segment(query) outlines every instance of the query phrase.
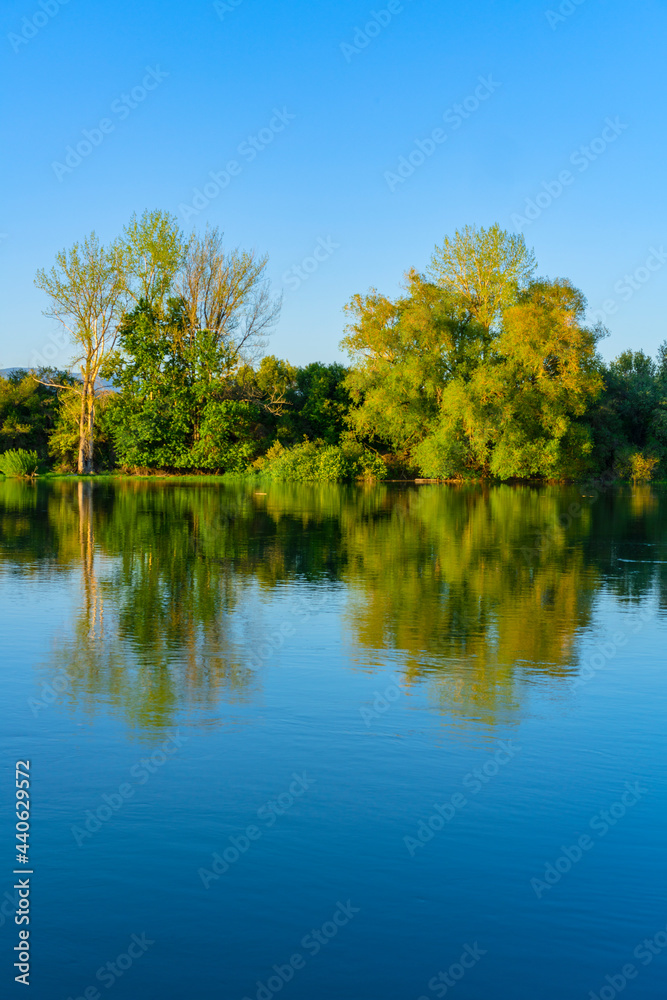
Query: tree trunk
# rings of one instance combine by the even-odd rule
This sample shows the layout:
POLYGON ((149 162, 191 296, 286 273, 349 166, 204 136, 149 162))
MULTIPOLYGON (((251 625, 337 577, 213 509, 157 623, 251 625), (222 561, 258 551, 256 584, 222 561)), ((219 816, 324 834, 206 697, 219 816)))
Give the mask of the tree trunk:
POLYGON ((82 475, 89 475, 93 473, 94 428, 94 386, 89 377, 85 377, 82 392, 82 401, 80 418, 79 439, 78 473, 82 475))
POLYGON ((81 406, 79 424, 79 443, 77 467, 77 471, 79 475, 84 474, 84 458, 85 448, 84 446, 86 434, 86 406, 85 385, 81 395, 81 406))
POLYGON ((87 442, 87 474, 92 474, 94 470, 93 464, 94 458, 94 429, 95 407, 95 401, 94 386, 92 383, 89 387, 88 399, 87 442))

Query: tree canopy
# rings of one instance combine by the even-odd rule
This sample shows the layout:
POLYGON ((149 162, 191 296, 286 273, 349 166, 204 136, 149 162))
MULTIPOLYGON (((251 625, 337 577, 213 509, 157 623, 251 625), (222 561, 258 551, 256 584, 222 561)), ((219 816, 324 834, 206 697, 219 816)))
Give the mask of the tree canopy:
POLYGON ((569 478, 609 471, 637 481, 667 462, 667 341, 653 360, 640 350, 629 350, 605 364, 597 347, 606 330, 586 322, 586 298, 567 278, 536 278, 536 261, 524 239, 495 225, 462 227, 434 248, 427 271, 407 270, 403 290, 393 299, 374 289, 354 295, 346 307, 348 323, 342 345, 350 364, 312 362, 300 367, 265 350, 282 303, 270 290, 267 255, 227 245, 217 227, 185 235, 170 213, 153 209, 132 217, 119 236, 104 247, 95 233, 58 254, 52 269, 39 271, 35 282, 50 298, 46 312, 66 326, 75 348, 74 372, 41 371, 0 382, 0 433, 5 449, 36 451, 40 460, 88 473, 95 467, 182 472, 226 472, 301 479, 424 477, 439 479, 569 478))
POLYGON ((486 231, 468 227, 436 249, 429 274, 437 284, 413 270, 407 274, 406 294, 393 301, 372 290, 367 296, 356 295, 347 307, 351 320, 343 344, 353 364, 346 383, 354 403, 349 419, 355 433, 404 452, 419 473, 436 479, 490 474, 501 478, 574 475, 586 471, 593 446, 591 431, 582 418, 604 387, 596 346, 602 331, 585 326, 586 300, 568 280, 529 280, 535 265, 522 240, 493 227, 486 231))
POLYGON ((501 229, 497 223, 487 229, 468 226, 456 231, 452 238, 445 236, 441 245, 435 247, 429 267, 429 276, 441 287, 456 296, 482 326, 489 330, 507 305, 513 302, 516 295, 532 278, 536 265, 533 252, 527 249, 523 235, 517 235, 501 229))

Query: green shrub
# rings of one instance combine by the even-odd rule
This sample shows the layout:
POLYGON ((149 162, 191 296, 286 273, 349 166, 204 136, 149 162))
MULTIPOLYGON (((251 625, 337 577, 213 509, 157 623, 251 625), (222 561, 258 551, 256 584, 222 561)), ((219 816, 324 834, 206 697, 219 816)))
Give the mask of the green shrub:
POLYGON ((252 467, 273 479, 296 482, 336 482, 362 479, 374 481, 385 479, 386 467, 381 457, 354 442, 347 442, 342 445, 328 445, 318 442, 306 442, 286 449, 278 442, 262 457, 252 467))
POLYGON ((28 451, 21 449, 9 450, 0 455, 0 470, 5 476, 18 477, 30 477, 37 474, 38 456, 36 451, 28 451))
POLYGON ((631 478, 633 483, 644 481, 648 481, 652 478, 654 470, 659 462, 658 458, 638 452, 631 455, 630 462, 631 478))
POLYGON ((350 472, 349 478, 377 481, 385 480, 387 473, 387 467, 382 457, 377 453, 353 441, 349 441, 341 443, 340 450, 346 461, 350 472))
POLYGON ((638 451, 626 446, 619 450, 616 458, 615 469, 617 474, 623 479, 630 480, 634 483, 650 481, 656 468, 659 463, 659 459, 645 452, 638 451))

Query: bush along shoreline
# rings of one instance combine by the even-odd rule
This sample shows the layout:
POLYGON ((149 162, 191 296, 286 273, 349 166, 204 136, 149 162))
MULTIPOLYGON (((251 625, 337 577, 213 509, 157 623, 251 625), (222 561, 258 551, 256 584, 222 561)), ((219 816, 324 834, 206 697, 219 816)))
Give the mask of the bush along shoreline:
POLYGON ((228 475, 297 482, 414 481, 576 481, 609 475, 635 482, 664 478, 667 471, 667 341, 654 359, 633 349, 606 363, 597 349, 607 330, 587 321, 587 302, 568 279, 536 277, 535 259, 522 238, 499 228, 464 227, 435 247, 425 273, 408 270, 403 292, 392 300, 374 290, 353 296, 346 308, 348 323, 341 344, 349 363, 295 365, 265 351, 281 305, 268 286, 267 259, 254 251, 228 250, 218 229, 183 235, 174 217, 160 210, 133 217, 116 240, 104 247, 94 233, 57 255, 52 268, 38 271, 35 284, 47 295, 46 314, 69 331, 76 365, 65 372, 44 365, 0 372, 0 473, 30 479, 37 474, 228 475), (86 288, 86 296, 73 296, 73 288, 86 288))

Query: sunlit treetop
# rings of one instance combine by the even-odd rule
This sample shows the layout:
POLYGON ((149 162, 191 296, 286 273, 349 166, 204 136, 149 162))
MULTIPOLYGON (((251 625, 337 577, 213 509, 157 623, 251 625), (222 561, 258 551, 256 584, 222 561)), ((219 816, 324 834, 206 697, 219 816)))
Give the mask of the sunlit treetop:
POLYGON ((453 237, 445 237, 441 245, 435 247, 431 260, 428 274, 435 283, 461 298, 472 315, 481 324, 489 330, 496 322, 503 310, 514 301, 519 291, 526 287, 534 273, 536 264, 533 252, 526 247, 524 237, 504 230, 496 223, 487 229, 468 225, 456 231, 453 237))

